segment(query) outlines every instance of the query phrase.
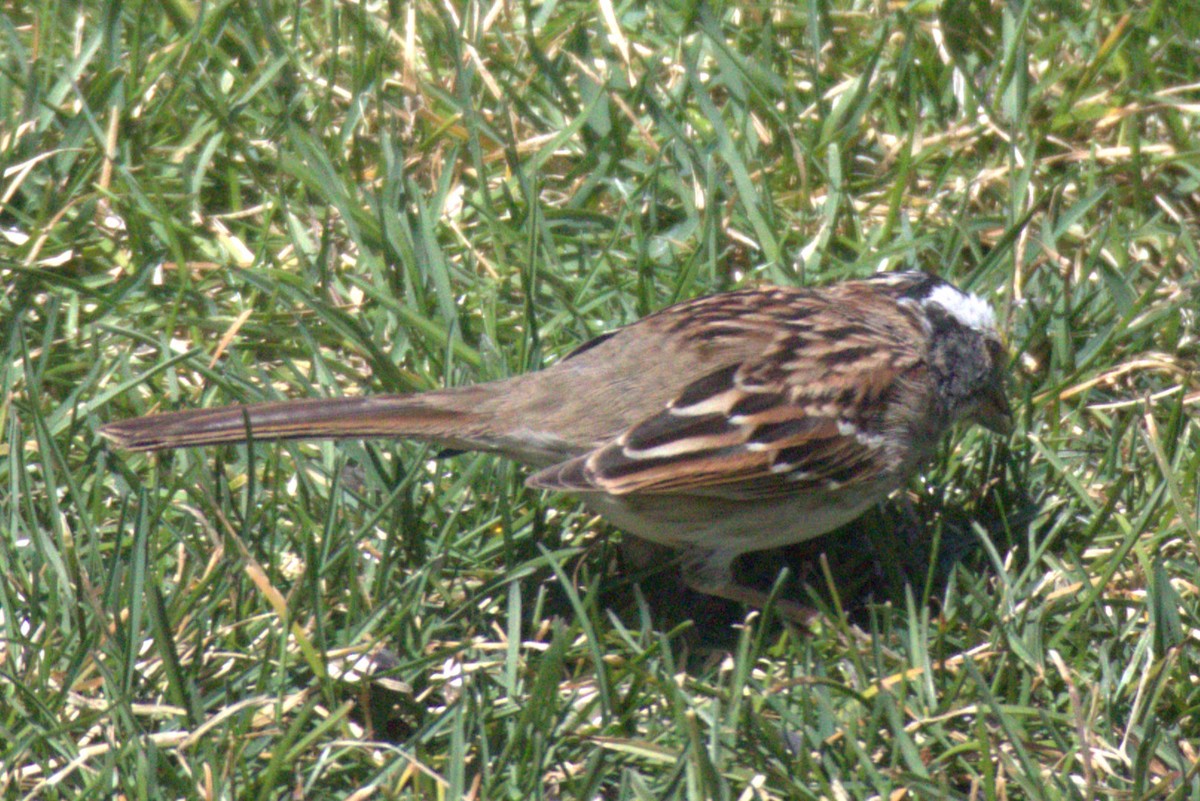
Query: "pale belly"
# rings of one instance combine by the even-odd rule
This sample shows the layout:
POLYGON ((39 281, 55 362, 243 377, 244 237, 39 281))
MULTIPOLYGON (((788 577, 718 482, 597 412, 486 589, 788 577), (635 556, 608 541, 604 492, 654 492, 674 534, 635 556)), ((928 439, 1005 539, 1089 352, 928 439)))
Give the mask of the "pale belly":
POLYGON ((665 496, 643 495, 631 497, 584 494, 580 498, 586 506, 618 527, 650 542, 681 548, 736 554, 779 547, 817 537, 853 520, 887 496, 894 486, 879 486, 865 491, 860 487, 839 497, 827 497, 815 505, 812 497, 776 498, 736 502, 700 496, 665 496))

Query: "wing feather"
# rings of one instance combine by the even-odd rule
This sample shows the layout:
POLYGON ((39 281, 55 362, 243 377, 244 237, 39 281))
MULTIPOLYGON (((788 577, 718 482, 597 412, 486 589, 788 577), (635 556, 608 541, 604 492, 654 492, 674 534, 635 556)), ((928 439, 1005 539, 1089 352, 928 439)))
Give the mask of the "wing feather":
POLYGON ((904 336, 888 337, 881 346, 877 331, 864 338, 865 325, 850 320, 831 336, 817 335, 802 328, 787 329, 758 357, 718 369, 688 384, 666 408, 637 423, 611 441, 572 460, 542 470, 529 480, 531 486, 570 491, 601 491, 609 494, 656 493, 736 494, 742 497, 766 497, 813 488, 833 489, 874 480, 897 465, 885 454, 888 400, 902 383, 924 368, 921 354, 914 352, 904 336), (863 338, 871 339, 871 352, 864 351, 863 338), (871 368, 867 376, 861 371, 865 360, 871 368))

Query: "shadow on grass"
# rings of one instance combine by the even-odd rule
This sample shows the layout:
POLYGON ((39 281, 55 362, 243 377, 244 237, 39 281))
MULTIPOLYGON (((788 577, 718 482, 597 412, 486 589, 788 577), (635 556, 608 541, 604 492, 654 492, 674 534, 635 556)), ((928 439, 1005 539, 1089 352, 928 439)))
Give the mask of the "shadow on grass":
MULTIPOLYGON (((999 482, 965 503, 948 503, 928 496, 915 503, 895 498, 870 510, 852 523, 816 538, 782 548, 744 554, 734 565, 736 579, 745 586, 833 615, 840 608, 850 623, 869 630, 871 607, 883 605, 904 609, 909 594, 936 614, 956 565, 978 573, 990 572, 994 564, 984 551, 980 529, 1001 556, 1028 542, 1038 505, 1019 482, 999 482)), ((659 630, 668 631, 690 620, 695 623, 687 643, 701 652, 713 649, 731 649, 738 640, 737 625, 744 621, 747 609, 740 604, 697 592, 684 586, 676 563, 678 558, 670 549, 638 542, 636 563, 663 565, 635 578, 659 630)), ((637 607, 631 580, 614 577, 602 601, 627 621, 637 607)))

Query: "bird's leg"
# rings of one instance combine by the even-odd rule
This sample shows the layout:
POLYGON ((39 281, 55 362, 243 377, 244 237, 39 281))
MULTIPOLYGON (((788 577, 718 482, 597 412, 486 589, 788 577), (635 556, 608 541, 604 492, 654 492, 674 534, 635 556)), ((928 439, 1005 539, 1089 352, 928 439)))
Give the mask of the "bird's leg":
POLYGON ((722 598, 761 609, 769 605, 783 617, 807 629, 823 618, 818 611, 788 599, 777 598, 772 601, 768 594, 737 582, 733 576, 732 564, 738 553, 715 550, 690 549, 684 553, 682 564, 683 579, 689 587, 698 592, 722 598))

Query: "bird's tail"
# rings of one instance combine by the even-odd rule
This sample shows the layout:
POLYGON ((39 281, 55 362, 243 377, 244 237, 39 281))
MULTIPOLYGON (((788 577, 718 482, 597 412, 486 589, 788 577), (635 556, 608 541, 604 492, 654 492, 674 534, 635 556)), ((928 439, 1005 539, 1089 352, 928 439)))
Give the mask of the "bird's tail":
POLYGON ((412 394, 299 400, 173 412, 123 420, 104 425, 99 432, 120 447, 129 450, 155 450, 239 442, 262 439, 408 438, 441 442, 452 447, 470 449, 482 447, 472 433, 486 429, 490 415, 483 411, 486 399, 472 397, 477 387, 412 394))

